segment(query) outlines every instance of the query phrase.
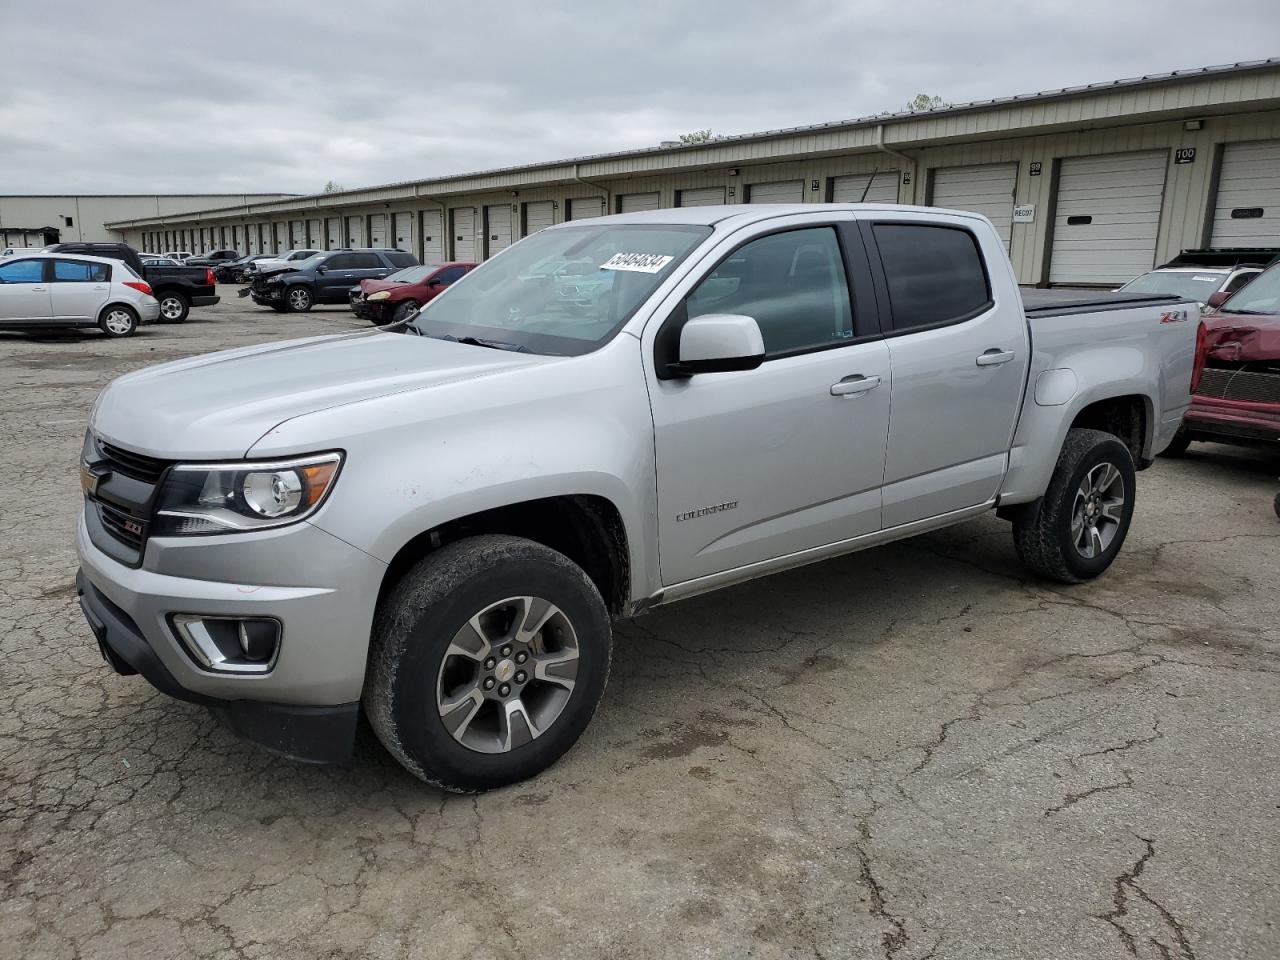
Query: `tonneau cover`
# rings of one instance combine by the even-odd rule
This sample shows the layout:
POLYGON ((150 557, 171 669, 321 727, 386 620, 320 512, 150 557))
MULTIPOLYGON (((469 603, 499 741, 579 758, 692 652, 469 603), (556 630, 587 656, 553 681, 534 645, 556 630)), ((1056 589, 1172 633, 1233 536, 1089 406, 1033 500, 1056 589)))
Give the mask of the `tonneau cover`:
POLYGON ((1127 293, 1109 290, 1099 290, 1040 288, 1020 288, 1025 312, 1030 316, 1039 316, 1131 308, 1145 306, 1163 306, 1193 302, 1174 295, 1145 293, 1127 293))

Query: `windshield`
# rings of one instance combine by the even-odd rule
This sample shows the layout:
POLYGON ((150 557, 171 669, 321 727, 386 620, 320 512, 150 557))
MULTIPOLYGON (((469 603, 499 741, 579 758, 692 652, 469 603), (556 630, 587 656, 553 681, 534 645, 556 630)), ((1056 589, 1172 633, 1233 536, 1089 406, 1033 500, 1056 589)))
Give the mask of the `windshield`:
POLYGON ((423 308, 411 327, 426 336, 455 339, 474 338, 539 354, 578 355, 591 352, 613 337, 639 306, 711 230, 706 226, 635 224, 586 225, 543 231, 523 240, 493 260, 484 263, 423 308))
POLYGON ((401 283, 419 283, 426 279, 436 268, 431 266, 413 266, 398 271, 388 276, 386 280, 390 282, 401 283))
POLYGON ((300 262, 296 262, 294 269, 300 271, 313 269, 321 264, 324 260, 327 254, 316 254, 300 262))
POLYGON ((1269 268, 1257 276, 1238 292, 1219 310, 1223 313, 1245 313, 1280 314, 1280 264, 1269 268))
POLYGON ((1221 287, 1226 275, 1197 272, 1154 271, 1142 275, 1130 281, 1120 288, 1122 292, 1168 294, 1178 296, 1204 303, 1208 301, 1209 297, 1221 287))

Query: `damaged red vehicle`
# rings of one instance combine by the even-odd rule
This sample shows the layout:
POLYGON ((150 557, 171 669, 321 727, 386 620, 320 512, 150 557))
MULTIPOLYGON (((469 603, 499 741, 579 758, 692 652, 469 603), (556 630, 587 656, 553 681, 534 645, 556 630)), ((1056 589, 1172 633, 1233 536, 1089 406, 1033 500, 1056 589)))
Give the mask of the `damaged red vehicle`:
POLYGON ((1197 350, 1199 354, 1192 383, 1192 402, 1180 430, 1165 454, 1181 454, 1193 440, 1280 448, 1280 263, 1271 267, 1234 295, 1214 294, 1208 303, 1217 310, 1205 316, 1197 350))
POLYGON ((470 262, 450 262, 437 265, 427 264, 407 267, 381 280, 371 279, 363 280, 349 291, 349 305, 355 315, 381 326, 400 321, 429 301, 477 265, 470 262))

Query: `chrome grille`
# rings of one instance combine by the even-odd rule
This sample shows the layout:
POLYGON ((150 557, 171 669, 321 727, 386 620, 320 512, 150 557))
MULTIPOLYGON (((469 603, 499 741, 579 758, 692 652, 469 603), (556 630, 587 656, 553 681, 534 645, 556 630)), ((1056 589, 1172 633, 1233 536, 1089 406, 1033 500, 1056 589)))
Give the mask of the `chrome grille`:
POLYGON ((99 440, 98 445, 100 451, 115 471, 138 480, 153 484, 157 482, 168 465, 167 461, 136 453, 99 440))
POLYGON ((1219 399, 1267 403, 1280 403, 1280 372, 1260 371, 1208 366, 1204 370, 1196 393, 1201 396, 1219 399))

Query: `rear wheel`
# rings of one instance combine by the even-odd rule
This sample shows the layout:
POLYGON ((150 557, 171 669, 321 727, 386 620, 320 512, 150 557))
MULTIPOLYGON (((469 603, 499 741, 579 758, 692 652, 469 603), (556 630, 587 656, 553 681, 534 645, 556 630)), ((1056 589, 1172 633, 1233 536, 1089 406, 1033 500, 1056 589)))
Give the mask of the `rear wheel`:
POLYGON ((160 318, 163 322, 181 323, 186 320, 190 311, 190 301, 181 293, 172 291, 163 293, 159 295, 160 318))
POLYGON ((312 308, 314 301, 313 295, 306 286, 291 286, 286 292, 286 300, 289 310, 296 312, 306 312, 312 308))
POLYGON ((380 740, 407 769, 426 781, 451 790, 469 792, 491 789, 529 778, 551 765, 575 743, 594 713, 606 683, 610 661, 611 631, 609 616, 598 590, 582 569, 561 554, 531 540, 486 534, 449 544, 424 559, 394 587, 377 611, 365 695, 366 712, 380 740))
POLYGON ((139 323, 138 314, 130 307, 117 304, 106 307, 99 318, 99 326, 106 335, 113 338, 132 336, 137 330, 139 323))
POLYGON ((1069 430, 1048 488, 1036 511, 1014 520, 1014 541, 1021 562, 1038 575, 1071 584, 1098 577, 1113 561, 1126 538, 1134 510, 1135 470, 1129 449, 1113 435, 1090 429, 1069 430))

